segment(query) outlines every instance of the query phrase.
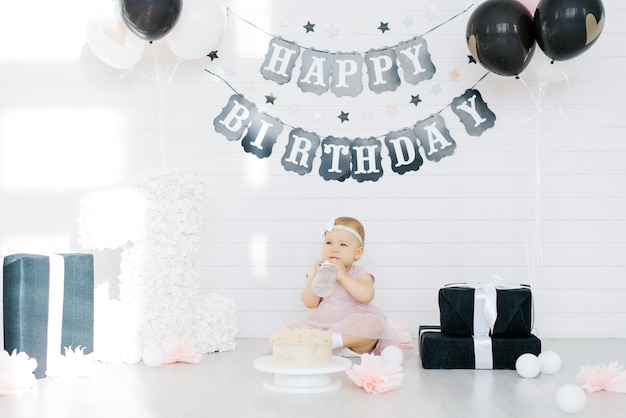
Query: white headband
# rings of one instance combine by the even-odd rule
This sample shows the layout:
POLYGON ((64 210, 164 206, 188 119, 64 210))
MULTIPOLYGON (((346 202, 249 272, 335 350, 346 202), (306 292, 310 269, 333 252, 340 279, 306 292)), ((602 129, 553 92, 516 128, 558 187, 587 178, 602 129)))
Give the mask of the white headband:
POLYGON ((326 232, 330 232, 334 229, 337 229, 344 230, 353 234, 359 241, 362 247, 364 243, 363 239, 359 233, 354 229, 350 227, 343 225, 335 225, 335 220, 333 219, 327 223, 323 230, 322 231, 322 237, 325 237, 326 232))

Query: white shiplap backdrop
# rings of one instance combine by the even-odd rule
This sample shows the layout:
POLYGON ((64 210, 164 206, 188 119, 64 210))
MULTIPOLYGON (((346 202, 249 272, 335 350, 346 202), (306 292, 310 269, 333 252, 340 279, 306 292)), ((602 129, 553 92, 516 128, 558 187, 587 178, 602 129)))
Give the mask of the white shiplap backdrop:
MULTIPOLYGON (((281 86, 263 79, 259 72, 271 36, 262 31, 320 50, 360 52, 393 45, 426 32, 466 8, 466 1, 343 1, 235 0, 227 4, 238 16, 230 15, 216 60, 202 59, 178 63, 163 40, 147 46, 142 60, 130 71, 117 70, 101 62, 85 43, 85 30, 93 2, 68 0, 65 7, 41 0, 11 3, 11 20, 0 28, 0 232, 3 252, 39 245, 81 251, 76 239, 79 198, 86 192, 132 177, 140 170, 164 165, 198 170, 207 184, 201 244, 201 285, 204 292, 218 292, 236 301, 241 337, 265 337, 304 310, 298 298, 305 275, 320 252, 319 231, 329 218, 346 214, 360 218, 366 226, 366 263, 377 277, 376 304, 416 332, 418 324, 438 324, 437 290, 447 282, 488 281, 495 275, 512 282, 530 283, 535 289, 536 326, 541 337, 626 337, 626 117, 626 29, 626 6, 619 0, 605 0, 606 25, 599 41, 577 59, 550 66, 540 50, 520 79, 489 75, 476 86, 497 117, 496 126, 479 137, 470 137, 449 108, 441 113, 458 145, 454 154, 436 163, 426 161, 418 173, 393 174, 385 157, 385 174, 378 182, 325 182, 316 172, 303 176, 284 171, 280 163, 290 125, 317 132, 321 136, 369 137, 408 127, 443 108, 478 81, 487 70, 468 61, 464 29, 472 10, 424 36, 437 71, 433 79, 416 86, 403 83, 395 92, 376 94, 366 90, 356 98, 302 93, 293 80, 281 86), (263 110, 287 124, 270 158, 259 160, 213 130, 213 121, 234 91, 204 70, 222 74, 232 87, 263 110), (315 32, 304 34, 307 20, 315 24, 315 32), (423 101, 416 107, 408 101, 417 93, 423 101), (349 111, 350 122, 342 123, 336 116, 349 111), (391 30, 383 34, 376 27, 387 21, 391 30), (274 106, 265 102, 268 93, 277 97, 274 106), (432 5, 438 11, 429 19, 427 12, 432 5)), ((95 252, 97 282, 114 281, 119 271, 119 249, 95 252)))

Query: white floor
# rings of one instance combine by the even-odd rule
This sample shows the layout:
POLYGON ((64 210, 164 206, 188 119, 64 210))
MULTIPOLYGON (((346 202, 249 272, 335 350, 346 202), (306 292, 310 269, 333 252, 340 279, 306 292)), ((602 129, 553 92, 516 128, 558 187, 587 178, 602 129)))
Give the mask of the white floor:
MULTIPOLYGON (((336 391, 318 394, 289 394, 267 390, 262 383, 273 375, 254 369, 252 362, 262 354, 266 341, 257 339, 239 339, 236 351, 206 355, 199 365, 175 364, 152 368, 141 365, 102 365, 99 376, 66 382, 41 379, 35 392, 14 396, 0 396, 0 418, 18 418, 167 417, 234 417, 239 418, 262 417, 280 418, 333 417, 377 417, 551 417, 570 416, 559 411, 554 400, 556 392, 561 385, 574 382, 580 366, 617 361, 623 365, 626 361, 626 339, 571 339, 543 340, 543 350, 555 350, 563 359, 563 368, 556 375, 542 375, 533 379, 522 379, 515 371, 457 370, 423 370, 416 349, 409 352, 404 364, 404 382, 399 389, 385 394, 371 395, 356 387, 342 371, 334 375, 344 384, 336 391)), ((587 395, 587 404, 578 417, 626 417, 626 394, 597 392, 587 395)))

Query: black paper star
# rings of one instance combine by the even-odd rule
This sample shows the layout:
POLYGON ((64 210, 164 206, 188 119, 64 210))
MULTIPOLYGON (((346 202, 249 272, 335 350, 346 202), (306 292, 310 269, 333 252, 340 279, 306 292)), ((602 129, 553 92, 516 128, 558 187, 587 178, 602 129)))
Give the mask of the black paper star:
POLYGON ((414 96, 412 94, 411 97, 410 103, 414 104, 415 106, 419 105, 417 104, 422 101, 419 97, 419 94, 414 96))
POLYGON ((470 64, 472 63, 476 64, 477 63, 475 58, 471 55, 469 55, 467 56, 470 64))
POLYGON ((212 62, 215 59, 219 58, 217 54, 218 51, 217 50, 213 50, 207 55, 211 60, 212 62))
POLYGON ((277 98, 270 93, 270 95, 265 95, 266 103, 266 104, 268 103, 274 105, 274 102, 276 99, 277 98))
POLYGON ((336 116, 341 120, 341 124, 342 123, 346 121, 349 121, 348 115, 350 114, 343 111, 342 110, 339 116, 336 116))
POLYGON ((388 21, 387 23, 383 23, 381 20, 380 25, 377 29, 381 30, 382 33, 385 33, 385 31, 390 30, 388 26, 388 21))
POLYGON ((313 32, 314 32, 314 28, 315 24, 310 23, 310 21, 307 21, 307 24, 303 26, 306 30, 306 33, 313 32))

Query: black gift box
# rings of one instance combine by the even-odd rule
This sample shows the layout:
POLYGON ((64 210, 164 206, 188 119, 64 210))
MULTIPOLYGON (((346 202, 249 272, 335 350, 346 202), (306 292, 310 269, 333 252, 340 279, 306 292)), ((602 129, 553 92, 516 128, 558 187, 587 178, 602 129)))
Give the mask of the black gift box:
MULTIPOLYGON (((528 286, 521 285, 518 289, 497 289, 497 318, 491 335, 505 337, 527 337, 531 335, 532 325, 532 293, 528 286)), ((474 335, 474 315, 475 289, 470 287, 456 286, 450 285, 439 290, 439 300, 441 333, 468 336, 474 335)))
MULTIPOLYGON (((38 366, 34 373, 37 378, 43 378, 47 367, 49 310, 50 284, 50 257, 42 255, 28 254, 15 254, 4 257, 3 274, 3 308, 4 348, 10 353, 14 350, 22 352, 37 360, 38 366)), ((93 351, 94 287, 93 255, 89 254, 60 254, 63 258, 63 282, 61 336, 57 354, 63 354, 63 347, 75 349, 79 346, 83 347, 85 355, 93 351)))
MULTIPOLYGON (((474 338, 470 336, 451 335, 440 332, 440 326, 419 326, 419 350, 423 369, 476 369, 474 346, 474 338)), ((504 369, 515 370, 515 363, 519 356, 526 353, 537 355, 541 353, 541 340, 532 334, 530 336, 521 338, 491 337, 493 369, 504 369)))

